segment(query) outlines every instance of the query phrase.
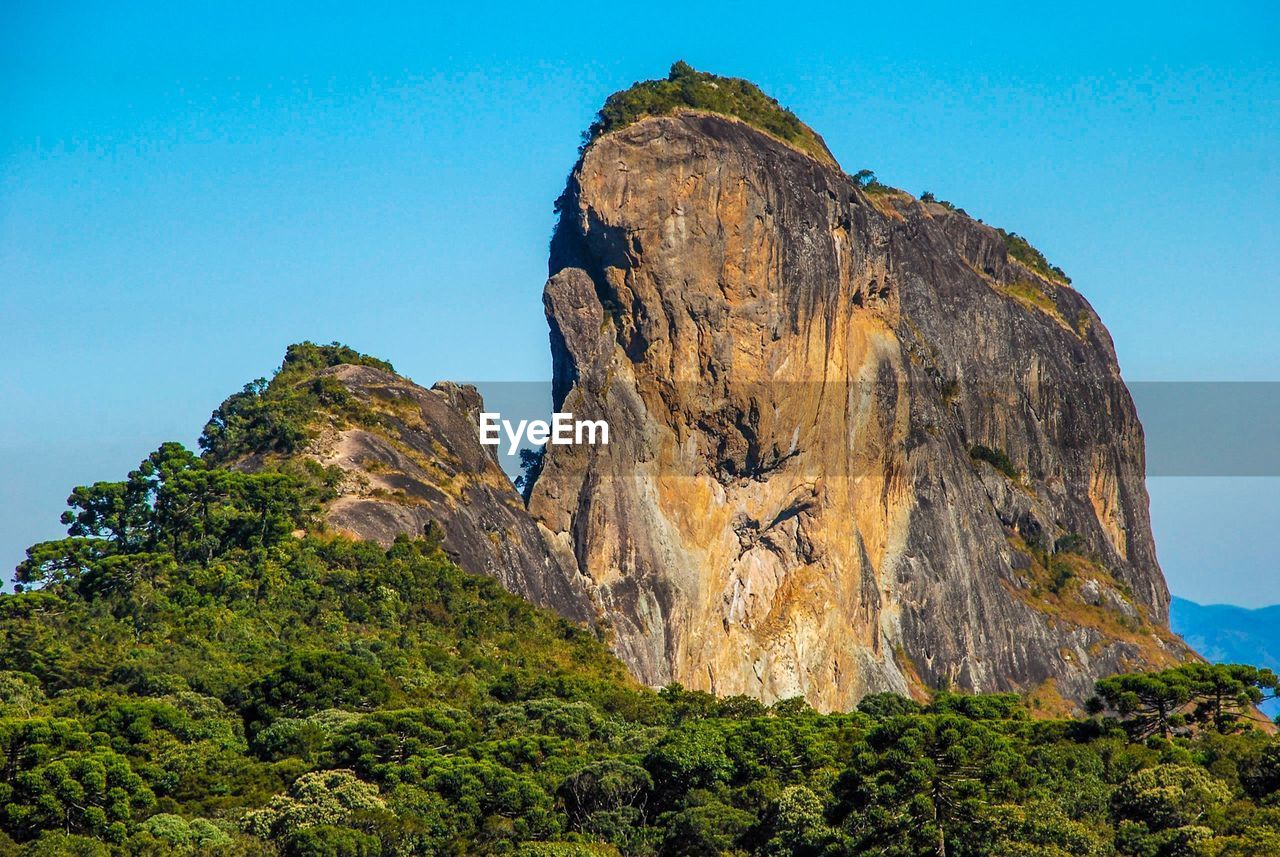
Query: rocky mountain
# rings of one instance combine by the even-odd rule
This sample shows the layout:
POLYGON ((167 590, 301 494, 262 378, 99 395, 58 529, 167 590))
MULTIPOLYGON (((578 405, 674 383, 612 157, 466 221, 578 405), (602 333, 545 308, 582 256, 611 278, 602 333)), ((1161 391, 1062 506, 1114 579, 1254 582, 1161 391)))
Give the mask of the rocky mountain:
POLYGON ((508 588, 574 618, 596 621, 638 679, 771 700, 801 695, 821 709, 845 709, 873 691, 921 694, 933 687, 1024 691, 1041 710, 1077 708, 1102 674, 1171 664, 1194 656, 1168 629, 1169 596, 1155 556, 1145 492, 1143 434, 1106 330, 1086 300, 1027 243, 944 204, 922 200, 841 170, 820 137, 742 83, 674 69, 671 80, 610 99, 561 197, 544 298, 554 361, 554 409, 610 423, 608 446, 549 446, 526 509, 473 433, 478 397, 461 387, 424 390, 373 367, 327 367, 323 377, 384 416, 315 435, 304 455, 347 474, 329 517, 338 528, 381 541, 436 525, 462 566, 498 577, 508 588))
POLYGON ((608 449, 551 447, 529 509, 577 559, 617 632, 617 650, 643 680, 774 699, 800 694, 824 708, 844 708, 868 692, 950 684, 980 690, 1031 689, 1079 702, 1102 673, 1178 660, 1186 651, 1167 631, 1168 594, 1155 558, 1143 485, 1143 435, 1105 330, 1084 298, 1060 279, 1013 258, 1005 235, 952 209, 853 181, 837 168, 731 117, 690 111, 643 119, 593 141, 570 179, 554 241, 545 301, 552 330, 556 407, 628 428, 608 449))

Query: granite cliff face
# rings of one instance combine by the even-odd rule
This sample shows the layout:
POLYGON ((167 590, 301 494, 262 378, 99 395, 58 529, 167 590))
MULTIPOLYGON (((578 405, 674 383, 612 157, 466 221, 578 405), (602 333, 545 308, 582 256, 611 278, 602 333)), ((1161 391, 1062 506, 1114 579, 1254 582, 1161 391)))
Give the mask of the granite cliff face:
POLYGON ((589 145, 562 196, 544 300, 552 335, 555 409, 611 423, 609 447, 550 447, 528 505, 557 555, 570 556, 612 629, 616 650, 642 680, 773 700, 801 694, 823 709, 847 708, 870 691, 914 693, 945 683, 978 691, 1029 690, 1045 709, 1080 703, 1101 674, 1182 660, 1188 651, 1167 629, 1168 594, 1157 563, 1147 513, 1142 432, 1103 324, 1077 291, 1011 257, 1003 234, 947 207, 881 188, 869 192, 839 170, 731 117, 688 111, 637 121, 589 145))

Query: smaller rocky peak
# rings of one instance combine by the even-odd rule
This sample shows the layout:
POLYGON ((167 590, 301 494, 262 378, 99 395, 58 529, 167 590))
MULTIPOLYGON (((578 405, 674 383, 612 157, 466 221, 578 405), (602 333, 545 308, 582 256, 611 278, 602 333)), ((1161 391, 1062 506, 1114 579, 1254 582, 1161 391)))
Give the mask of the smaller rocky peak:
POLYGON ((330 530, 388 546, 399 536, 437 538, 446 554, 464 570, 497 578, 506 589, 579 622, 592 622, 595 608, 577 572, 546 543, 510 480, 502 470, 491 447, 480 444, 477 419, 485 403, 474 386, 445 381, 427 389, 396 373, 390 364, 336 344, 326 346, 304 343, 290 347, 280 368, 269 382, 260 378, 226 400, 213 414, 200 441, 207 459, 217 465, 251 471, 275 469, 313 474, 325 485, 324 522, 330 530))

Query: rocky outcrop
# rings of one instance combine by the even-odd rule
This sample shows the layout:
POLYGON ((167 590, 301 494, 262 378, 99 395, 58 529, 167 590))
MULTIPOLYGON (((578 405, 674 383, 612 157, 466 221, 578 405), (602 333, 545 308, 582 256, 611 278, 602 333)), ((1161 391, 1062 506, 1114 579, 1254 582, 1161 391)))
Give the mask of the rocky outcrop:
POLYGON ((528 505, 558 555, 570 555, 613 629, 615 648, 641 679, 774 700, 800 694, 823 709, 845 708, 875 690, 913 693, 944 684, 982 691, 1025 690, 1079 704, 1103 673, 1180 661, 1188 652, 1167 630, 1168 594, 1154 554, 1143 477, 1143 436, 1108 335, 1090 305, 1072 288, 1010 257, 1002 234, 950 208, 879 188, 872 196, 837 169, 729 117, 687 112, 642 121, 601 137, 586 150, 562 199, 545 296, 553 352, 555 409, 611 423, 608 447, 550 447, 528 505))
POLYGON ((552 552, 490 448, 480 445, 476 426, 483 402, 474 387, 441 382, 429 390, 388 371, 368 366, 340 365, 316 373, 320 382, 338 382, 348 395, 341 414, 316 414, 319 427, 301 455, 342 472, 337 498, 326 506, 326 519, 334 530, 388 545, 400 534, 439 538, 445 551, 464 569, 496 578, 507 589, 579 622, 594 622, 596 618, 585 583, 574 566, 552 552))

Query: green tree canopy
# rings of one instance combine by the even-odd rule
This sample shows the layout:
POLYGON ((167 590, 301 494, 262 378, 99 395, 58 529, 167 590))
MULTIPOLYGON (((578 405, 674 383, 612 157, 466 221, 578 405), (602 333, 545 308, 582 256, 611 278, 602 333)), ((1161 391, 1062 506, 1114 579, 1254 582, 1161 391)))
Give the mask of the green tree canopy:
POLYGON ((626 126, 648 116, 664 116, 682 108, 700 110, 733 116, 764 130, 824 162, 834 164, 834 160, 819 136, 788 110, 749 81, 699 72, 683 61, 678 61, 671 66, 668 78, 640 82, 609 97, 584 135, 584 146, 603 135, 626 126))
MULTIPOLYGON (((247 474, 166 443, 121 482, 101 482, 71 492, 67 538, 34 545, 16 574, 24 590, 0 595, 0 854, 185 855, 509 854, 659 857, 666 854, 1107 857, 1274 855, 1280 828, 1280 743, 1261 730, 1252 705, 1274 692, 1275 676, 1263 669, 1198 665, 1100 681, 1098 705, 1115 717, 1036 722, 1016 695, 939 692, 921 702, 886 693, 867 697, 855 713, 820 713, 796 698, 771 704, 671 686, 657 692, 636 685, 595 634, 509 595, 493 580, 454 567, 436 541, 400 539, 388 548, 328 534, 315 511, 329 491, 324 474, 275 466, 247 474)), ((350 355, 303 349, 292 365, 315 367, 350 355)))

